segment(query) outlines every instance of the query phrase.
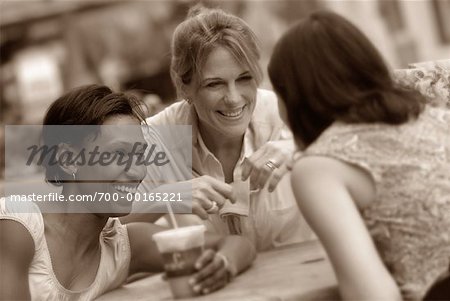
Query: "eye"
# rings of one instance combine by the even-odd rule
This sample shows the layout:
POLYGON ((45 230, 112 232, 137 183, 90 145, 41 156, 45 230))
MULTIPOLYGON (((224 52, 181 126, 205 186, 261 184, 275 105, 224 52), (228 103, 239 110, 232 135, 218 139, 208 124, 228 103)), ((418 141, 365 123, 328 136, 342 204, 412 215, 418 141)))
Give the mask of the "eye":
POLYGON ((209 88, 215 88, 220 86, 221 84, 221 82, 210 82, 206 84, 206 87, 209 88))
POLYGON ((250 75, 246 75, 239 77, 238 80, 241 81, 249 81, 253 79, 254 78, 250 75))

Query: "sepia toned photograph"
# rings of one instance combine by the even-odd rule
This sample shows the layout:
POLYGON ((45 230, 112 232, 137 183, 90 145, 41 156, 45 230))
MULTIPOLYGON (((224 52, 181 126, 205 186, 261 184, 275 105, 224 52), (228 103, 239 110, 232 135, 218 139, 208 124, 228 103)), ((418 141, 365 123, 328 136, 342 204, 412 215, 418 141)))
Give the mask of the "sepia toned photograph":
POLYGON ((359 300, 450 300, 450 0, 0 0, 0 301, 25 300, 102 301, 137 300, 209 300, 230 301, 359 300))

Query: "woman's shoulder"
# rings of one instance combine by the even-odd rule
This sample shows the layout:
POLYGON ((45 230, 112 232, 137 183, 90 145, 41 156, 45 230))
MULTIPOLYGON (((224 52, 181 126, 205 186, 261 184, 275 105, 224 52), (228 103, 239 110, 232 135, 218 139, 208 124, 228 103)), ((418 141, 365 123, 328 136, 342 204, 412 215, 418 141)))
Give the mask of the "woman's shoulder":
POLYGON ((98 277, 99 283, 107 283, 110 290, 123 284, 128 276, 131 257, 131 252, 127 229, 126 225, 121 224, 118 218, 109 218, 101 234, 102 260, 102 268, 99 272, 99 276, 98 277))
POLYGON ((3 198, 0 199, 0 220, 10 220, 15 221, 21 224, 30 234, 33 239, 36 246, 38 246, 43 237, 44 233, 44 223, 42 214, 37 205, 30 200, 25 200, 23 199, 19 201, 10 195, 9 197, 3 198))
POLYGON ((261 124, 269 124, 272 126, 276 126, 278 127, 284 125, 279 115, 278 111, 278 105, 277 98, 276 94, 272 91, 264 89, 258 89, 257 91, 255 108, 253 114, 252 121, 261 124))
POLYGON ((128 233, 127 226, 122 224, 118 218, 109 218, 101 233, 101 238, 106 248, 115 253, 115 257, 119 258, 123 261, 128 261, 130 254, 130 246, 128 233))
POLYGON ((340 122, 336 122, 324 131, 314 143, 309 146, 305 152, 306 155, 319 155, 332 157, 363 168, 369 171, 376 180, 380 179, 383 170, 392 166, 430 164, 438 164, 437 160, 442 157, 442 154, 450 145, 445 145, 450 125, 450 112, 445 110, 427 107, 418 118, 399 125, 393 125, 382 123, 369 123, 351 124, 340 122))
POLYGON ((151 116, 146 119, 146 123, 150 125, 168 125, 175 124, 186 125, 190 124, 190 120, 191 118, 190 114, 191 110, 191 106, 185 100, 180 100, 168 106, 163 110, 155 115, 151 116))
POLYGON ((263 102, 266 103, 272 103, 277 101, 277 97, 275 93, 272 91, 267 89, 259 88, 257 90, 257 96, 258 100, 263 102))
POLYGON ((378 167, 384 164, 387 158, 393 158, 405 149, 398 144, 404 143, 399 138, 398 133, 394 133, 394 127, 390 127, 382 124, 349 124, 340 122, 336 122, 325 130, 305 151, 304 156, 323 156, 335 159, 360 168, 364 170, 374 178, 376 182, 381 178, 381 171, 378 167))
POLYGON ((268 114, 278 115, 278 109, 277 98, 276 94, 272 91, 264 89, 257 89, 255 111, 260 112, 264 112, 268 114))

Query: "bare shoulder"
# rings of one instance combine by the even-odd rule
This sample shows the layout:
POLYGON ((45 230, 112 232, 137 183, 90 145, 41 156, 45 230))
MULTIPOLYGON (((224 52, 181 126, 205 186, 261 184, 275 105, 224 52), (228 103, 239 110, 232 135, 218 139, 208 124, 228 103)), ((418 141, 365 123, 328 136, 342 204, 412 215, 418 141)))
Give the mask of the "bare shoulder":
POLYGON ((309 179, 315 179, 318 177, 323 178, 323 177, 343 181, 343 173, 347 173, 349 169, 347 164, 335 159, 329 157, 321 156, 305 156, 300 159, 293 165, 292 174, 292 180, 303 180, 297 184, 305 183, 303 181, 309 182, 308 178, 309 179))
POLYGON ((320 189, 326 189, 332 187, 340 187, 346 189, 350 194, 360 209, 364 207, 374 199, 375 195, 375 185, 373 180, 368 172, 354 165, 334 158, 323 156, 306 156, 297 161, 294 165, 292 170, 291 181, 292 186, 296 194, 301 194, 305 191, 320 189))
POLYGON ((0 260, 6 260, 11 261, 15 263, 20 266, 24 265, 28 266, 32 259, 34 255, 34 242, 32 237, 28 230, 20 223, 16 221, 12 220, 4 219, 0 219, 0 248, 2 256, 0 256, 0 260))
POLYGON ((31 298, 29 288, 28 275, 29 267, 32 261, 35 251, 33 238, 26 228, 20 223, 14 220, 6 219, 0 219, 0 300, 28 300, 31 298))

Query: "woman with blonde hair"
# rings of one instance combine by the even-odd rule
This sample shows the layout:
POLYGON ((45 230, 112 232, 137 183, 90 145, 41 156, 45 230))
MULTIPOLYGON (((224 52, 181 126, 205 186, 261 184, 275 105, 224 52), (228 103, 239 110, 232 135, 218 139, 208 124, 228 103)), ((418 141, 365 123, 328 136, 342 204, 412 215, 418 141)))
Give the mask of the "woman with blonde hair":
MULTIPOLYGON (((258 88, 263 76, 258 60, 260 55, 257 39, 248 25, 241 19, 218 9, 210 9, 196 6, 191 9, 185 21, 178 25, 173 35, 172 50, 171 75, 181 101, 177 102, 156 115, 145 120, 152 127, 171 125, 187 125, 192 127, 192 166, 187 166, 178 181, 189 185, 192 189, 192 212, 202 218, 208 230, 222 235, 237 234, 249 238, 259 251, 312 238, 313 234, 303 221, 295 202, 287 178, 281 179, 287 171, 286 164, 291 157, 294 147, 292 136, 278 116, 276 95, 272 92, 258 88)), ((144 180, 139 189, 143 194, 155 188, 150 179, 144 180)), ((179 216, 180 220, 190 219, 185 223, 199 223, 191 217, 179 216)), ((158 139, 157 135, 148 134, 145 139, 150 142, 158 139)), ((170 162, 174 169, 179 168, 184 162, 170 162)), ((156 170, 149 166, 148 174, 155 174, 156 170)), ((147 221, 155 218, 145 216, 140 218, 147 221)), ((174 146, 172 142, 169 150, 175 153, 174 146)))

